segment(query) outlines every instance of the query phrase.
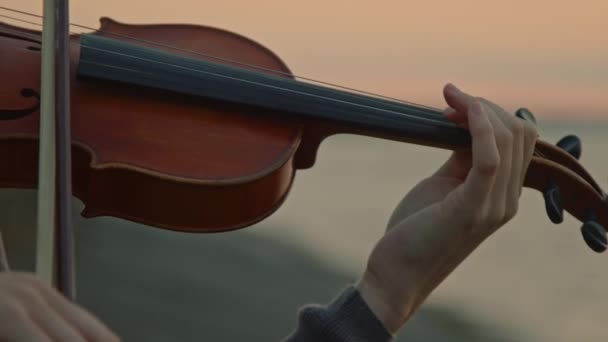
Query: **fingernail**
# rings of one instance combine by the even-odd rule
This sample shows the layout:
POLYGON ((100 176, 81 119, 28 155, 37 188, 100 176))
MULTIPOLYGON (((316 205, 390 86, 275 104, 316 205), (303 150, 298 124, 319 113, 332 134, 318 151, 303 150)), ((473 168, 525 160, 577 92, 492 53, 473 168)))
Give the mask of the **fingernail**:
POLYGON ((453 92, 461 92, 460 89, 453 84, 452 83, 448 83, 447 88, 448 86, 448 91, 453 92))

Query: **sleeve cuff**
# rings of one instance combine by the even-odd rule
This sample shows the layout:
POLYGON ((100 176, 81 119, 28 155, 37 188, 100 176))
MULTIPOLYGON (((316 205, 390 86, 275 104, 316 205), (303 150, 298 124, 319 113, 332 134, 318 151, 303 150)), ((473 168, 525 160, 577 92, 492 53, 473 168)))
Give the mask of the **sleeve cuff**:
POLYGON ((345 341, 354 342, 375 341, 380 342, 387 341, 391 341, 392 337, 390 334, 364 301, 353 285, 349 286, 327 306, 310 305, 304 308, 300 311, 299 328, 314 328, 317 341, 345 341))

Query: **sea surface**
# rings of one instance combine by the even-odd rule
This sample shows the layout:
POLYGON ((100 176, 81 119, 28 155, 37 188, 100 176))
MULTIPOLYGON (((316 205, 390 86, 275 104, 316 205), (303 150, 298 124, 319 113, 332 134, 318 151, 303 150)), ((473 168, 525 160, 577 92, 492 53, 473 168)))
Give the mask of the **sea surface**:
MULTIPOLYGON (((79 295, 79 302, 100 317, 129 341, 249 340, 254 341, 278 340, 294 328, 297 307, 307 303, 328 301, 362 272, 368 255, 385 230, 386 221, 395 205, 408 190, 438 167, 449 155, 448 151, 356 136, 335 136, 322 143, 315 168, 298 172, 291 194, 282 208, 266 220, 245 230, 223 234, 197 235, 161 231, 114 218, 76 219, 79 295)), ((579 222, 569 216, 557 227, 546 217, 541 193, 525 190, 517 217, 487 241, 472 255, 435 291, 400 335, 400 341, 602 341, 608 338, 605 320, 608 315, 608 254, 600 255, 591 252, 582 241, 579 222)), ((14 269, 32 269, 31 251, 35 213, 35 192, 26 190, 3 190, 0 194, 0 223, 14 269)), ((591 123, 545 122, 540 129, 542 139, 553 143, 566 134, 577 134, 583 141, 582 163, 603 187, 608 188, 608 121, 591 123)))

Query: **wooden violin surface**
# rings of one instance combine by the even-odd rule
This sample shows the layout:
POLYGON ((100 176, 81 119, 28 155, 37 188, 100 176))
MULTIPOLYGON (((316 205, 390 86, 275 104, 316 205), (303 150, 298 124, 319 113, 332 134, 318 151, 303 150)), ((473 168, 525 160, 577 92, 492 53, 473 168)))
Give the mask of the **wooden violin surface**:
MULTIPOLYGON (((148 89, 90 82, 75 77, 79 53, 78 36, 74 36, 72 48, 72 119, 74 192, 86 205, 83 216, 111 215, 154 226, 185 231, 210 231, 234 229, 255 223, 273 212, 283 202, 293 177, 293 154, 300 141, 301 130, 293 125, 263 120, 243 113, 243 109, 148 89)), ((271 52, 258 44, 241 36, 213 28, 185 25, 158 25, 142 26, 122 25, 108 19, 102 19, 103 34, 116 33, 136 38, 174 45, 193 51, 215 55, 289 72, 283 63, 271 52)), ((22 89, 39 89, 39 33, 3 25, 3 29, 12 34, 0 38, 11 42, 0 46, 3 61, 0 71, 8 79, 20 81, 2 83, 2 104, 4 108, 17 109, 30 107, 38 101, 34 98, 26 98, 21 95, 22 89)), ((38 111, 17 119, 0 121, 0 139, 6 143, 0 146, 0 158, 13 167, 3 169, 1 179, 6 185, 34 187, 36 183, 38 111)))

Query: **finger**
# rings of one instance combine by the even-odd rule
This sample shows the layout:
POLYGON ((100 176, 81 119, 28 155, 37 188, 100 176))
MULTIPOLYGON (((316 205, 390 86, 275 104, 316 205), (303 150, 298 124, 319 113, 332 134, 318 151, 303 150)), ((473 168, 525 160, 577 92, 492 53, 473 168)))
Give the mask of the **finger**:
POLYGON ((88 312, 79 306, 71 303, 70 306, 64 304, 69 301, 59 294, 51 295, 46 298, 53 307, 60 313, 65 320, 78 329, 79 332, 85 337, 87 341, 119 341, 120 339, 107 327, 100 321, 88 312))
POLYGON ((488 100, 484 100, 486 104, 490 105, 500 114, 499 117, 507 127, 509 127, 514 137, 512 174, 513 180, 511 187, 508 203, 516 207, 510 210, 517 209, 517 204, 521 195, 527 169, 534 151, 534 146, 538 135, 535 126, 529 122, 521 119, 507 112, 499 106, 488 100))
POLYGON ((500 163, 500 155, 498 151, 494 137, 494 130, 488 116, 483 110, 478 100, 474 97, 463 92, 451 84, 447 84, 444 88, 444 96, 446 101, 455 111, 447 111, 453 120, 461 120, 462 116, 466 117, 466 121, 472 137, 472 167, 465 183, 465 192, 467 197, 478 196, 484 193, 483 197, 477 197, 482 204, 495 182, 496 169, 500 163))
POLYGON ((513 156, 513 135, 499 117, 499 114, 490 106, 482 104, 486 109, 489 118, 492 124, 495 134, 496 143, 499 153, 501 162, 497 172, 494 187, 491 194, 490 203, 492 204, 489 216, 492 225, 496 227, 503 224, 507 209, 507 205, 510 193, 510 186, 512 182, 513 156))
POLYGON ((463 114, 454 109, 450 107, 447 107, 443 112, 444 117, 453 122, 458 124, 466 122, 467 119, 466 114, 463 114))
POLYGON ((472 165, 472 159, 470 150, 458 150, 453 152, 449 159, 435 172, 434 176, 455 178, 464 181, 466 178, 472 165))
MULTIPOLYGON (((483 205, 488 197, 494 185, 496 177, 496 173, 501 163, 500 156, 495 140, 493 127, 486 113, 483 112, 481 105, 478 101, 474 101, 469 105, 471 109, 467 112, 469 129, 472 139, 472 167, 463 185, 464 197, 474 206, 479 207, 483 205)), ((464 98, 459 99, 464 101, 464 98)))
POLYGON ((50 306, 38 291, 31 287, 17 284, 21 286, 15 290, 16 296, 20 297, 21 302, 26 305, 26 309, 33 322, 39 326, 42 331, 54 341, 79 342, 84 342, 85 340, 83 336, 54 310, 50 306))
MULTIPOLYGON (((506 219, 510 219, 514 217, 519 207, 519 201, 521 194, 521 190, 523 182, 521 181, 522 173, 521 171, 524 163, 524 151, 525 137, 523 123, 518 122, 514 122, 511 130, 513 138, 512 156, 511 179, 508 186, 508 192, 506 201, 507 205, 506 210, 506 219)), ((515 120, 517 118, 513 117, 511 119, 515 120)))
POLYGON ((11 320, 10 322, 3 322, 2 325, 0 335, 2 341, 21 342, 52 342, 53 340, 44 333, 40 327, 30 320, 21 321, 15 321, 11 320), (4 327, 9 325, 11 327, 4 327))
POLYGON ((451 83, 445 86, 443 90, 444 97, 448 105, 456 111, 453 115, 453 119, 460 121, 466 121, 467 115, 471 105, 476 102, 476 98, 463 92, 451 83))
POLYGON ((519 200, 521 196, 523 183, 522 179, 523 175, 522 170, 526 156, 525 155, 524 147, 526 138, 524 126, 524 121, 503 110, 500 113, 500 117, 505 125, 505 126, 509 127, 513 137, 512 163, 511 180, 509 186, 507 198, 506 219, 509 220, 514 217, 518 210, 519 204, 519 200))
POLYGON ((450 107, 447 107, 443 112, 444 117, 448 120, 463 128, 468 128, 468 125, 466 113, 461 113, 450 107))
POLYGON ((51 342, 51 340, 38 325, 33 322, 29 316, 26 310, 17 300, 3 296, 0 300, 0 340, 3 341, 28 342, 51 342))
POLYGON ((51 288, 33 276, 24 275, 30 279, 32 285, 36 287, 52 309, 56 311, 67 323, 73 327, 88 341, 118 341, 121 340, 100 321, 88 312, 76 304, 71 302, 55 290, 51 288))
POLYGON ((538 137, 538 133, 535 126, 531 123, 523 120, 524 132, 525 137, 523 151, 524 156, 521 170, 520 171, 520 184, 521 182, 520 193, 525 183, 526 174, 528 169, 535 150, 536 142, 538 137))

